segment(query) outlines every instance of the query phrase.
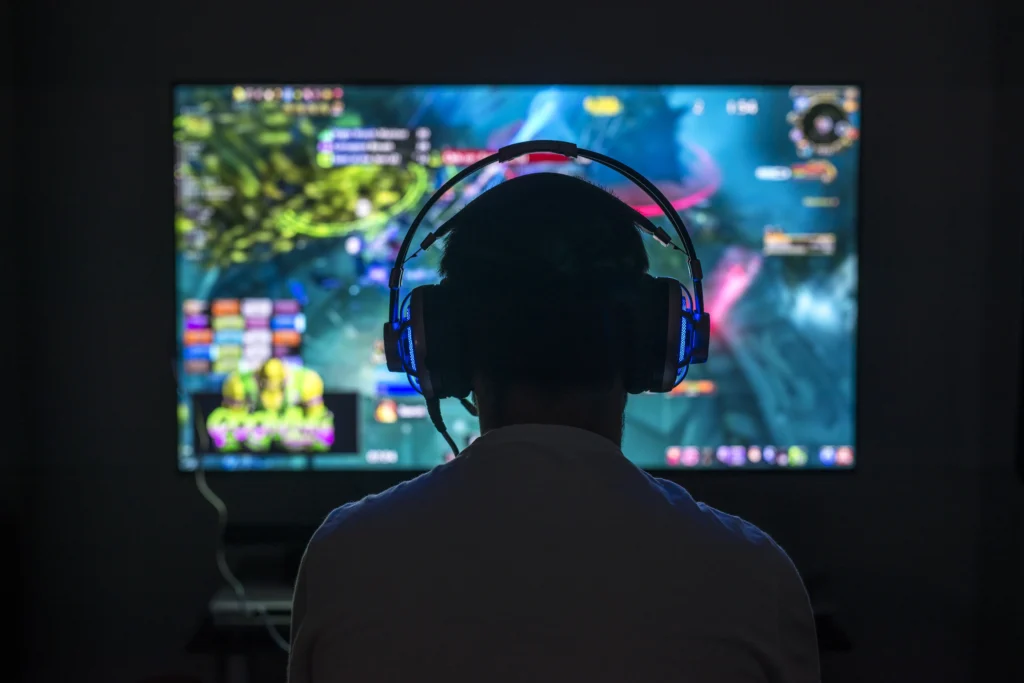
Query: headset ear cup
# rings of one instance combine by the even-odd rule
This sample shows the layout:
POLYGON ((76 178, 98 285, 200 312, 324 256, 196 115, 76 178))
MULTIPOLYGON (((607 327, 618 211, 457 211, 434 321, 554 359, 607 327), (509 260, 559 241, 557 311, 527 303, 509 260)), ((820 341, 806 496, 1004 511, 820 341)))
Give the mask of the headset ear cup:
POLYGON ((417 353, 422 375, 426 374, 426 381, 420 380, 424 395, 430 398, 466 398, 470 392, 467 362, 463 347, 462 321, 457 313, 457 307, 449 290, 443 284, 418 287, 414 292, 414 306, 418 316, 414 319, 413 330, 417 337, 417 353))
POLYGON ((631 333, 628 345, 628 357, 626 365, 626 390, 632 394, 640 394, 652 390, 655 386, 652 382, 655 366, 660 365, 651 360, 663 354, 664 320, 664 307, 661 302, 662 295, 661 288, 654 277, 645 275, 636 289, 635 297, 630 308, 631 314, 628 318, 631 324, 631 333))
POLYGON ((645 368, 644 359, 649 357, 650 351, 648 344, 651 337, 649 327, 650 323, 649 302, 645 299, 649 290, 647 281, 638 286, 625 318, 628 329, 624 350, 624 384, 628 394, 640 394, 646 391, 648 373, 645 368))
POLYGON ((682 288, 678 281, 670 278, 657 278, 646 276, 637 289, 637 296, 632 309, 632 336, 626 374, 626 388, 629 393, 636 394, 647 392, 663 393, 671 390, 676 385, 684 332, 682 323, 683 305, 682 288))
POLYGON ((682 376, 680 372, 683 363, 688 362, 689 352, 688 340, 690 327, 688 319, 684 315, 685 300, 683 296, 683 287, 677 280, 669 278, 657 278, 665 291, 663 319, 665 323, 663 329, 665 344, 661 357, 662 361, 660 380, 653 391, 662 393, 671 391, 679 382, 682 376))
POLYGON ((406 370, 414 387, 428 399, 435 397, 435 388, 428 357, 430 342, 426 333, 424 309, 424 302, 433 286, 429 285, 415 288, 409 295, 408 309, 403 315, 403 322, 406 328, 402 338, 401 349, 406 370))

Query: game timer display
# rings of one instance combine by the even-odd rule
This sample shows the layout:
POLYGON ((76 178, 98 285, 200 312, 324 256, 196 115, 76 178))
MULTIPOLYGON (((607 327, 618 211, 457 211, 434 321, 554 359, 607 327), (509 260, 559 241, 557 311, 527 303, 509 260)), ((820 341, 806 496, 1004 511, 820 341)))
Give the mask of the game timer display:
MULTIPOLYGON (((647 469, 848 469, 854 466, 858 171, 861 94, 849 86, 398 86, 290 83, 276 84, 181 85, 174 88, 175 210, 179 402, 178 466, 182 470, 426 470, 452 457, 405 376, 388 372, 380 333, 387 316, 387 277, 405 230, 423 201, 452 174, 506 144, 533 139, 561 139, 621 160, 656 183, 685 218, 704 267, 706 304, 713 321, 710 358, 671 393, 629 397, 623 452, 647 469)), ((548 154, 531 154, 504 165, 490 167, 450 191, 426 218, 423 233, 433 230, 487 188, 517 175, 546 171, 577 175, 601 185, 665 228, 668 222, 644 194, 609 169, 548 154)), ((456 401, 442 407, 451 435, 464 447, 478 436, 478 423, 456 401)), ((652 273, 686 279, 681 254, 649 243, 652 273)), ((435 282, 439 248, 408 264, 405 286, 435 282)))

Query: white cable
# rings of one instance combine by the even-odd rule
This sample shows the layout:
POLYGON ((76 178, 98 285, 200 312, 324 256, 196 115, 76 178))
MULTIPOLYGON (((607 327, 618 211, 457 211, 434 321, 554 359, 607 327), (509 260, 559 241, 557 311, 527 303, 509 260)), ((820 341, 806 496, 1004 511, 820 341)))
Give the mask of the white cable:
MULTIPOLYGON (((265 606, 251 602, 247 599, 244 586, 232 571, 227 561, 225 540, 228 520, 228 512, 226 504, 208 485, 203 467, 198 462, 195 471, 195 480, 196 486, 202 496, 217 511, 218 523, 218 538, 215 559, 220 575, 234 592, 245 616, 250 617, 256 616, 260 618, 274 643, 286 653, 290 653, 290 645, 271 620, 265 606)), ((196 428, 195 432, 200 440, 200 452, 208 452, 208 440, 202 428, 196 428)), ((190 413, 193 407, 189 405, 190 413)), ((177 372, 174 377, 177 381, 177 372)))
POLYGON ((231 570, 226 558, 225 537, 228 516, 226 504, 212 491, 207 482, 203 468, 199 467, 195 470, 195 479, 197 488, 201 494, 216 510, 218 515, 218 543, 215 555, 217 567, 223 579, 233 590, 246 617, 256 616, 260 618, 274 643, 286 653, 290 653, 290 645, 271 620, 265 606, 260 604, 251 602, 247 599, 244 586, 231 570))

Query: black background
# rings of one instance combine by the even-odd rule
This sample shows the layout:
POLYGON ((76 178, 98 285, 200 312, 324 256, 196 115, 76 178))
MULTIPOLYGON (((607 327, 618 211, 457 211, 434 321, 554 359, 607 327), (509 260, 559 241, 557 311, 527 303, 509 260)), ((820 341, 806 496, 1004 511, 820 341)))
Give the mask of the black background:
MULTIPOLYGON (((128 683, 169 670, 208 674, 209 662, 183 650, 218 580, 213 561, 215 516, 188 476, 175 473, 174 445, 171 82, 196 80, 552 82, 860 81, 864 87, 859 469, 852 476, 692 475, 683 480, 696 496, 765 527, 810 572, 823 572, 855 646, 824 661, 827 681, 919 681, 1022 680, 1021 588, 1024 487, 1013 471, 1021 306, 1019 77, 1008 69, 1021 55, 1009 42, 1022 25, 996 7, 973 0, 896 0, 886 3, 757 2, 645 3, 452 4, 432 12, 427 2, 357 3, 181 2, 166 4, 37 0, 0 15, 9 72, 2 115, 5 213, 2 245, 4 291, 19 293, 2 339, 15 343, 13 419, 30 438, 4 452, 3 491, 19 584, 9 588, 8 610, 21 600, 27 620, 5 661, 33 683, 64 680, 128 683)), ((306 522, 386 480, 339 475, 209 477, 237 520, 306 522)))

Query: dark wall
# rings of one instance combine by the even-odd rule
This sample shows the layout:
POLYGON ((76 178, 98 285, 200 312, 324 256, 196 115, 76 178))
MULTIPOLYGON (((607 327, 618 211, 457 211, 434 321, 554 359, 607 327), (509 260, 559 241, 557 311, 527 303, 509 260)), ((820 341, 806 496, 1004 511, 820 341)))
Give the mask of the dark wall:
MULTIPOLYGON (((1024 318, 1024 280, 1022 276, 1024 261, 1024 140, 1015 133, 1024 104, 1024 85, 1019 66, 1024 50, 1020 37, 1024 31, 1024 8, 1019 3, 998 3, 994 18, 995 73, 997 88, 992 132, 996 161, 993 185, 995 214, 986 276, 988 287, 984 302, 985 313, 983 383, 983 423, 979 513, 981 533, 977 543, 980 553, 981 603, 978 611, 990 626, 1005 621, 1013 624, 1003 639, 993 638, 981 641, 980 657, 988 672, 995 673, 1009 643, 1015 643, 1018 652, 1024 640, 1024 590, 1015 587, 1024 575, 1024 372, 1024 348, 1020 335, 1020 323, 1024 318), (1016 478, 1008 477, 1005 450, 1006 426, 1012 424, 1015 431, 1016 478), (1016 383, 1007 380, 1007 371, 1014 366, 1007 358, 1016 358, 1016 383)), ((1024 676, 1018 663, 1017 678, 1024 676)))
MULTIPOLYGON (((36 81, 22 102, 34 122, 18 139, 35 188, 30 196, 33 282, 40 391, 33 394, 39 429, 27 487, 32 508, 33 617, 29 633, 32 683, 42 683, 74 668, 77 680, 128 683, 161 671, 204 669, 182 649, 218 581, 213 562, 215 517, 188 477, 174 472, 170 102, 170 82, 188 79, 477 81, 861 81, 865 85, 862 318, 860 377, 860 466, 853 476, 705 476, 685 481, 698 497, 753 520, 775 535, 803 566, 822 573, 854 641, 854 651, 825 662, 830 681, 979 680, 983 671, 1010 666, 1006 625, 1021 602, 1012 578, 1020 575, 1021 483, 1012 476, 1019 297, 1019 227, 997 222, 994 162, 1008 163, 1005 149, 996 150, 997 103, 991 88, 993 21, 986 8, 970 1, 874 3, 866 10, 855 4, 745 2, 716 9, 694 4, 644 11, 636 1, 608 11, 582 2, 558 12, 511 4, 427 12, 425 3, 332 5, 306 10, 289 3, 62 3, 40 0, 23 8, 18 31, 36 81), (535 16, 554 22, 537 35, 535 16)), ((342 476, 210 478, 240 521, 310 521, 377 481, 353 481, 342 476)))
MULTIPOLYGON (((27 504, 24 465, 28 452, 24 445, 30 438, 25 428, 30 406, 21 388, 28 386, 31 379, 30 342, 24 333, 24 315, 30 304, 22 294, 26 289, 21 234, 23 227, 19 222, 16 208, 24 186, 14 152, 18 119, 14 106, 17 99, 14 47, 13 6, 3 3, 0 7, 0 189, 0 293, 3 297, 3 315, 12 325, 0 337, 0 357, 12 360, 5 372, 4 383, 14 395, 3 409, 6 439, 0 450, 0 549, 12 596, 7 607, 14 623, 22 623, 21 597, 25 587, 24 515, 27 504)), ((17 631, 14 637, 0 640, 0 678, 17 680, 22 673, 20 655, 24 648, 23 631, 17 631)))

